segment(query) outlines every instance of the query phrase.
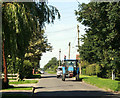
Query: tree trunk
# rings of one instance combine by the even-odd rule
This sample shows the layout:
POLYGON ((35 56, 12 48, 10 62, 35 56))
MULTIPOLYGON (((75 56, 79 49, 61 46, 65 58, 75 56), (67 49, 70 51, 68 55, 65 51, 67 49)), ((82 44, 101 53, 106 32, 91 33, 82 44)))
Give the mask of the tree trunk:
POLYGON ((115 74, 113 70, 112 71, 112 80, 115 80, 115 74))
POLYGON ((4 73, 4 87, 7 88, 8 88, 8 83, 7 72, 7 68, 5 56, 4 49, 4 40, 3 42, 2 48, 3 52, 3 61, 4 73))
POLYGON ((23 59, 21 59, 21 61, 19 65, 19 76, 17 77, 19 77, 18 81, 22 80, 20 81, 22 81, 24 77, 23 70, 23 59))

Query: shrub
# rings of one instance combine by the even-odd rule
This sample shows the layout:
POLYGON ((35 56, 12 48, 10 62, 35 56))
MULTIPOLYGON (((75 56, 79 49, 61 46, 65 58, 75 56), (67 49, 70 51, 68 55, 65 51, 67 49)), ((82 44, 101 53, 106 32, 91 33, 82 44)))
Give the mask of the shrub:
POLYGON ((90 66, 89 62, 85 61, 81 61, 81 67, 84 68, 86 68, 89 64, 90 66))
POLYGON ((82 75, 85 75, 86 73, 86 69, 84 68, 82 68, 82 75))
POLYGON ((59 67, 57 66, 54 67, 54 72, 56 72, 56 69, 59 67))
POLYGON ((101 72, 96 75, 99 77, 104 78, 108 78, 107 75, 108 77, 107 73, 107 69, 108 70, 106 67, 102 67, 101 72))
POLYGON ((106 78, 112 78, 112 71, 113 70, 110 69, 106 70, 106 78))
POLYGON ((20 60, 20 59, 17 58, 16 61, 13 62, 12 59, 8 58, 7 61, 7 72, 12 74, 13 73, 17 73, 18 72, 18 68, 20 60))
POLYGON ((23 73, 25 78, 27 78, 31 76, 32 74, 32 67, 33 69, 32 63, 28 60, 24 60, 23 65, 23 73))
POLYGON ((96 65, 96 74, 99 74, 101 71, 101 67, 98 65, 96 65))
POLYGON ((115 79, 120 81, 120 73, 118 72, 115 73, 116 77, 115 79))
POLYGON ((96 73, 96 64, 92 64, 86 67, 86 74, 89 75, 95 75, 96 73))

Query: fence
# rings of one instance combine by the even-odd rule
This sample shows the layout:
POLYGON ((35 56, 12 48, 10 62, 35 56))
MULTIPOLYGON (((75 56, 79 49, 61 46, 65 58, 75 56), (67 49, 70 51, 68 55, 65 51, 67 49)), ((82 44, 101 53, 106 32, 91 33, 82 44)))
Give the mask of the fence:
MULTIPOLYGON (((15 74, 7 74, 9 80, 10 79, 17 79, 18 74, 17 73, 15 74)), ((4 74, 0 74, 2 75, 2 78, 4 78, 4 74)))

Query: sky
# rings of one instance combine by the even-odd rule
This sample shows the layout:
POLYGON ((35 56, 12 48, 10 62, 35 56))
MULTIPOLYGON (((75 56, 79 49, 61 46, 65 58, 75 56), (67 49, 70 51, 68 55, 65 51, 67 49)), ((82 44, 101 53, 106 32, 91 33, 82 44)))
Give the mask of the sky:
MULTIPOLYGON (((59 10, 61 17, 59 20, 57 17, 57 15, 55 21, 54 20, 54 24, 46 24, 45 31, 45 35, 46 35, 48 39, 48 43, 52 43, 50 44, 54 47, 53 48, 52 52, 47 52, 42 54, 44 55, 41 57, 40 64, 40 68, 42 68, 47 64, 50 59, 51 61, 51 58, 55 57, 59 60, 59 51, 61 48, 61 57, 60 59, 62 60, 64 59, 64 55, 66 55, 66 58, 68 58, 69 50, 69 45, 68 47, 69 42, 71 42, 70 53, 70 59, 76 59, 76 54, 80 54, 77 52, 78 46, 77 48, 78 41, 77 37, 78 39, 77 25, 79 25, 79 30, 80 30, 79 34, 81 38, 81 35, 85 34, 84 28, 85 29, 84 25, 83 25, 77 21, 75 14, 75 10, 78 10, 78 1, 81 5, 81 3, 88 3, 91 1, 89 0, 63 0, 65 1, 61 0, 57 0, 57 2, 54 0, 49 0, 48 3, 48 5, 50 5, 54 6, 59 10)), ((83 42, 80 42, 80 46, 82 43, 83 42)))

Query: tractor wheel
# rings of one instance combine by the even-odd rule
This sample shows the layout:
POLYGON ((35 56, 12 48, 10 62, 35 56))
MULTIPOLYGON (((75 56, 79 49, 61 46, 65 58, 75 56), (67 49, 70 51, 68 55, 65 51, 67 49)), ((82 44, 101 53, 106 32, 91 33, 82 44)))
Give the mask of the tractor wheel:
POLYGON ((58 74, 57 77, 58 78, 59 78, 58 74))
POLYGON ((79 74, 77 74, 76 77, 76 81, 80 80, 79 79, 79 74))
POLYGON ((65 75, 62 75, 62 81, 65 81, 65 75))

